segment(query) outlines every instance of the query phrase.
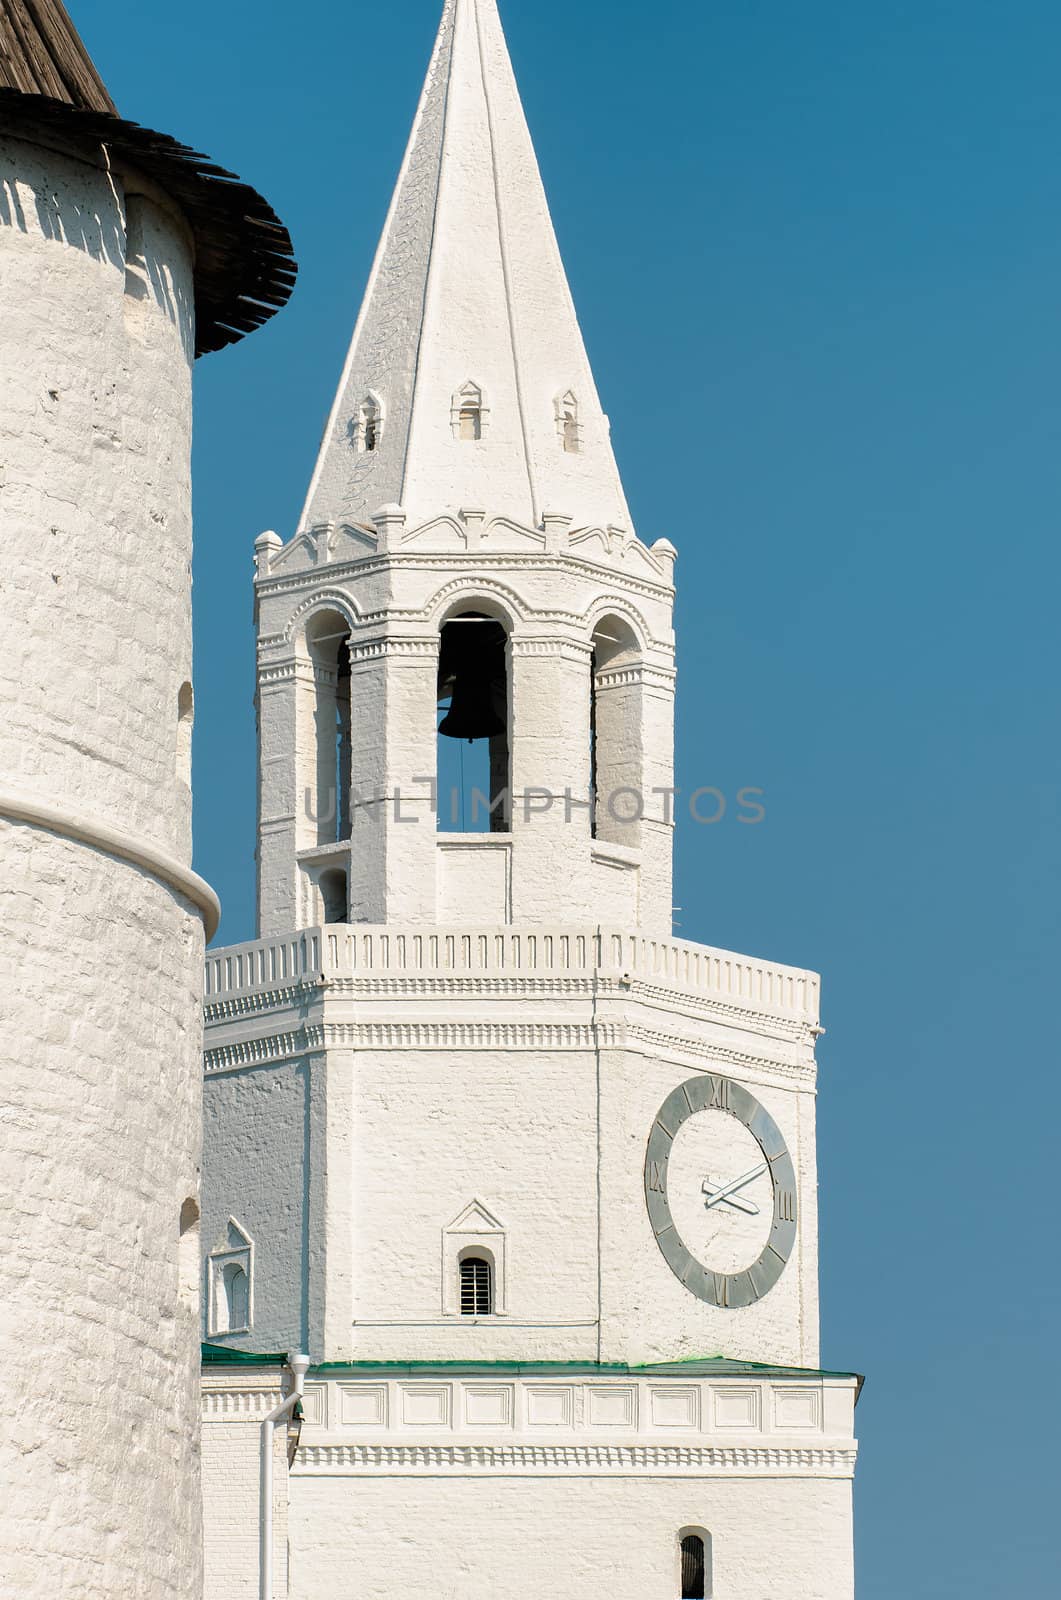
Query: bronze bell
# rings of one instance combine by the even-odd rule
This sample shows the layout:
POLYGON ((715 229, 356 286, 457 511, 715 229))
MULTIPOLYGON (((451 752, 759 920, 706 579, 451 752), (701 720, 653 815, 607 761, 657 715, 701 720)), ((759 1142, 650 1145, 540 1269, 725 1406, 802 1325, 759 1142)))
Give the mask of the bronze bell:
POLYGON ((506 729, 505 633, 501 625, 491 619, 469 615, 444 625, 441 636, 438 681, 438 698, 450 697, 450 708, 439 725, 438 732, 447 737, 472 741, 504 733, 506 729))
POLYGON ((450 708, 439 724, 438 732, 450 738, 471 740, 489 738, 505 731, 505 724, 494 709, 490 682, 474 681, 458 677, 452 691, 450 708))

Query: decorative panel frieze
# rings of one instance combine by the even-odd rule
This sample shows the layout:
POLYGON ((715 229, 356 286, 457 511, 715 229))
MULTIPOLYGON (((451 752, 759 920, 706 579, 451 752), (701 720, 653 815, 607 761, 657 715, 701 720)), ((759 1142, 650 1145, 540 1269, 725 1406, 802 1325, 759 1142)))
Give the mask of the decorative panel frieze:
POLYGON ((277 1405, 282 1396, 281 1389, 278 1385, 272 1388, 214 1389, 205 1387, 202 1397, 202 1417, 204 1422, 261 1420, 277 1405))
MULTIPOLYGON (((836 1377, 624 1377, 593 1373, 519 1375, 481 1370, 451 1377, 400 1369, 394 1376, 310 1375, 303 1404, 304 1417, 296 1471, 354 1473, 393 1470, 631 1472, 674 1471, 707 1474, 744 1471, 766 1475, 852 1476, 857 1446, 851 1432, 856 1380, 836 1377), (831 1426, 825 1426, 827 1391, 831 1426)), ((203 1417, 206 1422, 244 1422, 255 1427, 280 1398, 279 1378, 256 1387, 238 1373, 208 1369, 204 1374, 203 1417)))

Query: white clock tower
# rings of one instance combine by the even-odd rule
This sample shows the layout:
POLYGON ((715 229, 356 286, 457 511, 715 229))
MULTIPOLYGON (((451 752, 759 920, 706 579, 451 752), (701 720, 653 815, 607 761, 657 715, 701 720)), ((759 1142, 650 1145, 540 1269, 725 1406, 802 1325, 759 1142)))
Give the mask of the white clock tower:
POLYGON ((297 532, 258 538, 259 940, 212 953, 208 964, 204 1215, 209 1353, 204 1390, 208 1591, 221 1600, 259 1593, 261 1532, 274 1558, 271 1593, 362 1600, 425 1592, 471 1600, 608 1596, 623 1600, 849 1600, 855 1378, 819 1370, 815 1119, 816 976, 671 938, 674 546, 636 537, 580 334, 494 0, 447 0, 422 100, 297 532), (310 1356, 300 1437, 282 1452, 260 1518, 256 1430, 284 1383, 276 1350, 310 1356))

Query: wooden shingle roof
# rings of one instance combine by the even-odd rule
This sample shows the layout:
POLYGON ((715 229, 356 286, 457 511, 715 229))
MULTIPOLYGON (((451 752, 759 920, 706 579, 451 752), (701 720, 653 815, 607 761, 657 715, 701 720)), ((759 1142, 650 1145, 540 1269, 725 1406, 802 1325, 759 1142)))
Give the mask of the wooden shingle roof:
POLYGON ((53 129, 125 160, 151 178, 180 206, 195 237, 196 355, 231 344, 269 319, 289 298, 297 270, 289 233, 260 194, 205 156, 165 135, 121 119, 64 6, 57 0, 0 0, 0 124, 31 137, 33 128, 53 129))
POLYGON ((60 0, 0 0, 0 86, 26 94, 43 95, 88 111, 118 112, 66 11, 60 0))

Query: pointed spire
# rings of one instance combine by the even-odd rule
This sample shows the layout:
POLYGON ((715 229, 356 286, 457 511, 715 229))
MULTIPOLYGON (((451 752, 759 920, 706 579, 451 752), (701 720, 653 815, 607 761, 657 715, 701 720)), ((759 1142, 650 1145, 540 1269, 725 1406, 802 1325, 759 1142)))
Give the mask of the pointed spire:
POLYGON ((569 513, 575 525, 630 525, 625 499, 565 275, 494 0, 448 0, 408 147, 303 512, 301 527, 344 521, 365 523, 382 502, 399 502, 412 523, 474 505, 537 527, 545 511, 569 513))
POLYGON ((116 109, 78 33, 60 0, 0 0, 0 87, 16 90, 23 94, 40 95, 75 106, 80 110, 116 113, 116 109))

